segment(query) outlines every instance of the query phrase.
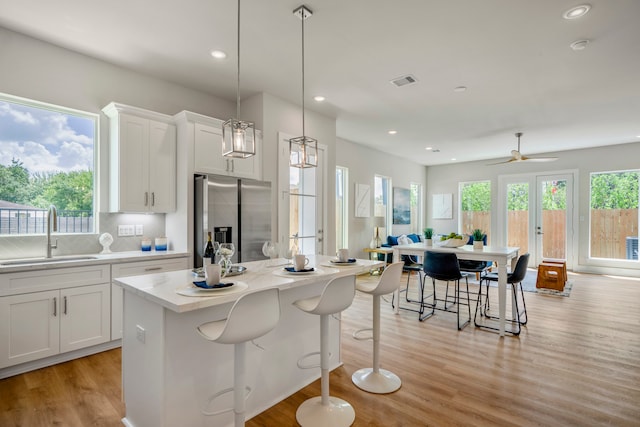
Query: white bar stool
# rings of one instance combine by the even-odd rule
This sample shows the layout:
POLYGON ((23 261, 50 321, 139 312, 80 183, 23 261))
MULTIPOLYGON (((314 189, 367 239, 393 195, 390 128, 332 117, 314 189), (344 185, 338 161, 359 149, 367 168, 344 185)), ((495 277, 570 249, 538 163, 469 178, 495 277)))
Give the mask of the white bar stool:
POLYGON ((224 344, 234 344, 234 386, 216 393, 209 399, 208 404, 218 397, 229 392, 234 391, 234 407, 214 412, 202 412, 206 415, 217 415, 234 410, 234 426, 239 427, 245 425, 245 401, 251 392, 251 388, 246 386, 245 369, 245 357, 246 343, 264 335, 273 329, 279 321, 280 313, 279 290, 274 288, 254 292, 242 295, 233 305, 226 319, 204 323, 197 327, 198 333, 207 340, 224 344))
POLYGON ((354 338, 360 340, 369 339, 373 338, 373 368, 364 368, 357 371, 352 375, 352 380, 355 385, 361 389, 369 392, 381 394, 394 392, 400 388, 401 384, 400 378, 395 374, 387 370, 380 369, 379 364, 380 320, 380 302, 381 296, 391 293, 398 289, 401 276, 403 271, 404 262, 396 262, 386 267, 382 274, 378 283, 360 283, 356 285, 356 290, 373 295, 373 328, 368 328, 359 330, 353 333, 354 338), (372 337, 364 337, 359 334, 366 331, 373 331, 372 337))
MULTIPOLYGON (((320 340, 321 396, 308 399, 299 406, 296 413, 296 420, 303 427, 348 427, 355 421, 355 411, 349 403, 337 397, 329 396, 329 316, 343 311, 352 304, 355 294, 355 275, 331 279, 320 295, 296 301, 292 304, 306 313, 320 315, 320 340)), ((302 360, 318 352, 303 355, 298 361, 298 368, 309 368, 318 366, 305 366, 301 364, 302 360)))

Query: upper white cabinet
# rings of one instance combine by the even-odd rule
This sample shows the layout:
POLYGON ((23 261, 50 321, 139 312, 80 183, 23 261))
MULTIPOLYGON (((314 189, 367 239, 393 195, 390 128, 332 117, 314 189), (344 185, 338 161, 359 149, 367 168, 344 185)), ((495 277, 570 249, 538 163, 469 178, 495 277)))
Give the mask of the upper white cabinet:
POLYGON ((193 146, 193 172, 202 173, 233 176, 260 180, 262 173, 262 133, 256 130, 256 154, 246 159, 226 157, 222 156, 222 127, 223 121, 194 113, 183 111, 175 116, 180 129, 179 136, 185 138, 185 144, 193 146))
POLYGON ((156 212, 163 213, 176 211, 176 129, 171 116, 116 103, 111 103, 102 109, 110 120, 110 211, 115 212, 156 212))

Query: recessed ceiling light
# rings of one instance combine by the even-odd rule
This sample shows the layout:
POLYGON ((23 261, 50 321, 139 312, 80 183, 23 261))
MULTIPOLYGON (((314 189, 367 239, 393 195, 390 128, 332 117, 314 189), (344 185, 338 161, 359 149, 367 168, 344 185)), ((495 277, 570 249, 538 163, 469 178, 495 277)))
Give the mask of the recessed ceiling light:
POLYGON ((584 5, 579 5, 572 8, 571 8, 563 13, 563 18, 568 19, 575 19, 584 16, 590 9, 592 7, 588 4, 582 4, 584 5))
POLYGON ((225 52, 218 50, 212 50, 211 52, 211 56, 217 59, 223 59, 227 56, 225 52))
POLYGON ((463 86, 459 86, 455 88, 454 87, 454 92, 463 92, 467 90, 467 87, 463 86))
POLYGON ((456 158, 451 158, 451 161, 456 161, 456 158))
POLYGON ((322 96, 319 95, 314 97, 314 100, 318 102, 322 102, 326 99, 324 98, 326 97, 322 96))
POLYGON ((430 147, 425 147, 425 150, 431 150, 434 148, 430 147))
POLYGON ((389 129, 388 134, 393 135, 397 134, 397 131, 395 130, 390 130, 389 129))
POLYGON ((589 42, 589 40, 577 40, 579 41, 574 41, 574 42, 570 44, 570 48, 575 51, 582 50, 584 50, 589 42))

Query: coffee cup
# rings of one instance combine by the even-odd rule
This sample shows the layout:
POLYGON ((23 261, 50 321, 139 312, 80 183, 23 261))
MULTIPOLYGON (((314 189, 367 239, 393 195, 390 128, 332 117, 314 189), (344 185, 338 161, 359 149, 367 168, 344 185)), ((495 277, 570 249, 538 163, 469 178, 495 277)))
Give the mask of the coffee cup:
POLYGON ((339 249, 336 254, 338 262, 347 262, 348 260, 349 255, 348 254, 348 249, 339 249))
POLYGON ((221 265, 215 263, 205 265, 205 277, 207 285, 215 285, 220 283, 221 275, 221 265))
POLYGON ((294 262, 294 269, 295 271, 299 271, 304 270, 308 263, 309 263, 309 259, 302 254, 298 254, 293 257, 294 262))

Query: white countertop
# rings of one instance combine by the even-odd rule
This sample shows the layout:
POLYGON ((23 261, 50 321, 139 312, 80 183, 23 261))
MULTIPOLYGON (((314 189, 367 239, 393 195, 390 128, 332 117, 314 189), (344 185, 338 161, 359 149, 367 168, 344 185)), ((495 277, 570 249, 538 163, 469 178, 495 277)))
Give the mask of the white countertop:
POLYGON ((248 268, 244 274, 223 279, 224 282, 233 282, 243 285, 238 292, 221 291, 218 295, 216 292, 200 292, 201 296, 186 296, 176 293, 181 289, 194 288, 193 281, 200 281, 204 279, 195 275, 191 270, 185 270, 120 278, 114 278, 115 282, 123 286, 125 290, 136 294, 175 312, 185 312, 228 303, 234 301, 243 293, 274 287, 284 290, 320 281, 327 281, 335 277, 366 273, 372 269, 384 266, 384 262, 358 259, 355 265, 343 266, 333 266, 330 262, 334 257, 321 255, 311 256, 309 265, 317 270, 313 273, 306 275, 289 275, 283 270, 286 260, 282 259, 250 262, 239 264, 248 268))
POLYGON ((123 252, 114 252, 106 254, 82 254, 62 256, 55 256, 48 260, 43 257, 22 259, 0 260, 0 274, 26 271, 41 270, 55 268, 63 268, 77 266, 118 263, 140 261, 154 260, 166 258, 175 258, 188 257, 191 253, 179 251, 127 251, 123 252), (26 263, 13 264, 11 263, 23 261, 26 263), (84 257, 92 257, 88 259, 84 257))

